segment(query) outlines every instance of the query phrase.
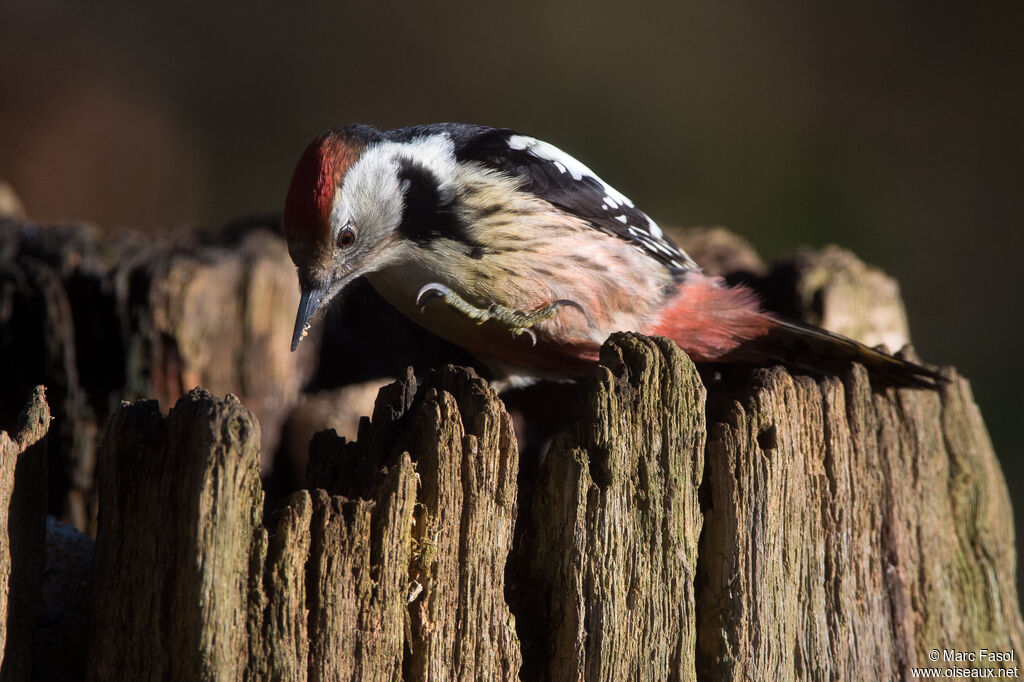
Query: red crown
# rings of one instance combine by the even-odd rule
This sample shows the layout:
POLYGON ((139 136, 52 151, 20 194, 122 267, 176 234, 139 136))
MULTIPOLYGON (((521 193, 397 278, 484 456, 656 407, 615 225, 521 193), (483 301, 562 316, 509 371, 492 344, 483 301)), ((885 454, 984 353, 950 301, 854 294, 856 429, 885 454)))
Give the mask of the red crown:
POLYGON ((330 239, 330 213, 335 192, 348 168, 356 161, 365 147, 365 142, 353 138, 342 130, 331 130, 322 134, 307 147, 300 158, 292 177, 285 204, 283 229, 288 242, 316 242, 330 239))

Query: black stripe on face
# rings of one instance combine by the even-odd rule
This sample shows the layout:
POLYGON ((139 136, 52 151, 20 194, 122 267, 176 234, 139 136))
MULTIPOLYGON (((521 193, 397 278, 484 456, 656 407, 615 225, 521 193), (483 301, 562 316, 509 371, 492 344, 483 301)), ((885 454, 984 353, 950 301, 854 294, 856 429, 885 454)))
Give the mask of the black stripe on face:
POLYGON ((426 245, 440 238, 446 238, 464 243, 467 253, 474 258, 479 258, 488 252, 484 245, 470 238, 467 227, 459 218, 452 201, 443 198, 439 180, 436 175, 424 166, 410 159, 400 159, 398 177, 403 193, 404 206, 399 231, 402 236, 420 245, 426 245))

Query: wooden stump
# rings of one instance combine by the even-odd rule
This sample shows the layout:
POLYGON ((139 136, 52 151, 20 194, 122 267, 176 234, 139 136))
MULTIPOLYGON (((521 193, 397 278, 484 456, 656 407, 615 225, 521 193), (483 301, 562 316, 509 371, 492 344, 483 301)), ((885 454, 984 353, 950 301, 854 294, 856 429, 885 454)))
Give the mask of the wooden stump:
POLYGON ((1024 644, 1013 576, 1014 555, 1007 493, 965 382, 957 376, 940 392, 889 389, 874 393, 859 367, 841 380, 795 379, 781 369, 759 371, 738 396, 717 396, 705 410, 705 391, 690 361, 668 341, 621 334, 607 342, 581 423, 554 442, 540 470, 529 519, 516 547, 529 561, 508 563, 516 515, 517 450, 508 416, 496 395, 471 372, 451 367, 429 375, 418 390, 411 375, 382 390, 372 422, 365 420, 353 444, 323 432, 312 442, 309 490, 295 493, 268 528, 261 523, 257 423, 238 402, 193 390, 164 418, 150 401, 118 410, 104 439, 101 511, 90 679, 114 679, 119 675, 200 679, 516 679, 521 666, 533 680, 906 678, 935 649, 1008 651, 1024 644), (509 589, 532 594, 531 607, 514 614, 506 596, 509 589), (529 661, 519 642, 529 641, 529 661))
POLYGON ((520 587, 532 586, 544 600, 531 620, 541 628, 531 636, 539 645, 537 678, 555 680, 695 680, 694 651, 696 634, 694 582, 702 520, 698 496, 704 465, 704 388, 691 362, 668 340, 616 334, 602 349, 601 366, 579 426, 555 441, 542 466, 532 512, 533 533, 522 550, 529 558, 530 573, 520 587))
POLYGON ((152 401, 122 407, 111 420, 101 452, 101 522, 98 535, 94 633, 89 679, 102 680, 127 675, 140 679, 403 679, 403 660, 407 679, 517 679, 520 662, 513 618, 504 602, 503 575, 515 518, 516 446, 509 419, 493 390, 468 370, 447 369, 429 377, 416 402, 413 376, 381 393, 373 423, 366 422, 359 442, 349 444, 325 432, 314 441, 311 468, 317 488, 296 493, 279 513, 272 532, 262 526, 262 495, 258 483, 258 423, 236 399, 220 400, 200 390, 191 391, 163 418, 152 401))
MULTIPOLYGON (((538 460, 521 460, 513 422, 502 401, 473 370, 447 366, 386 385, 353 441, 322 431, 309 444, 308 485, 267 506, 259 477, 314 358, 268 361, 292 324, 280 240, 269 233, 235 235, 245 247, 124 245, 117 267, 103 270, 100 240, 72 231, 36 239, 20 231, 13 261, 0 259, 0 313, 28 334, 0 333, 0 343, 26 348, 25 367, 42 367, 56 377, 51 455, 96 452, 63 470, 83 498, 98 489, 98 532, 92 588, 87 645, 69 641, 66 651, 88 647, 88 663, 66 671, 67 679, 478 680, 909 679, 912 667, 1016 667, 1016 661, 946 661, 946 652, 1024 651, 1024 633, 1014 579, 1016 555, 1007 489, 967 383, 952 370, 940 391, 881 389, 856 365, 843 376, 814 380, 775 368, 701 376, 681 351, 665 339, 616 334, 602 347, 601 366, 579 392, 581 408, 538 460), (155 401, 115 402, 127 386, 177 404, 164 416, 155 401), (244 398, 219 398, 189 383, 254 387, 244 398), (121 373, 85 369, 105 352, 121 373), (91 437, 104 413, 111 413, 98 451, 91 437), (208 294, 225 306, 221 317, 200 306, 208 294), (233 339, 211 348, 221 333, 233 339)), ((770 270, 717 229, 693 237, 721 267, 739 263, 779 308, 868 338, 902 346, 909 334, 894 282, 841 250, 801 255, 770 270), (878 317, 871 300, 896 301, 893 314, 878 317)), ((18 435, 0 437, 0 501, 7 523, 0 537, 0 678, 27 679, 31 662, 30 634, 43 557, 45 486, 40 439, 49 421, 39 392, 18 435)), ((336 337, 332 353, 366 352, 367 342, 336 337)))

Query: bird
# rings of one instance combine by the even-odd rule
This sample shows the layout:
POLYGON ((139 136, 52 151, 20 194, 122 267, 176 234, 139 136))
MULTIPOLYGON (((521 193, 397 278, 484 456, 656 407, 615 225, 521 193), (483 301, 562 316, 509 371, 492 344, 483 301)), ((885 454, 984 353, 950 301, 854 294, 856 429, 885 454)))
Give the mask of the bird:
POLYGON ((488 368, 502 389, 526 386, 543 380, 572 381, 594 372, 602 343, 614 332, 629 331, 671 338, 695 363, 740 363, 765 366, 779 364, 811 374, 834 374, 853 361, 863 364, 874 382, 902 387, 935 388, 945 380, 938 372, 809 324, 787 319, 766 310, 753 290, 707 274, 651 218, 579 160, 551 144, 511 129, 459 123, 437 123, 384 131, 362 124, 326 130, 307 146, 299 158, 286 195, 282 226, 302 291, 291 345, 293 352, 309 330, 313 314, 363 276, 393 307, 431 332, 467 350, 488 368))

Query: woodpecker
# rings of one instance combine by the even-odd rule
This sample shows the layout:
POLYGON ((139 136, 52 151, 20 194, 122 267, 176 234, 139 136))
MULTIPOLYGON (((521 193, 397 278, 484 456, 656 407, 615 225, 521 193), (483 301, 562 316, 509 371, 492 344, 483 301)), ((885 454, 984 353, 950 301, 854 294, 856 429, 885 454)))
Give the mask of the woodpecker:
POLYGON ((326 131, 310 144, 299 159, 286 198, 283 227, 292 261, 297 265, 301 296, 292 343, 293 352, 308 330, 312 314, 362 276, 390 303, 433 333, 459 345, 488 365, 505 387, 523 386, 540 379, 567 380, 589 373, 597 362, 600 346, 613 331, 634 331, 671 338, 697 363, 781 364, 815 373, 835 372, 851 360, 865 364, 874 379, 901 386, 934 387, 944 379, 938 373, 812 326, 780 318, 763 309, 753 291, 708 275, 646 214, 577 159, 549 143, 510 130, 453 122, 382 131, 361 124, 326 131))

